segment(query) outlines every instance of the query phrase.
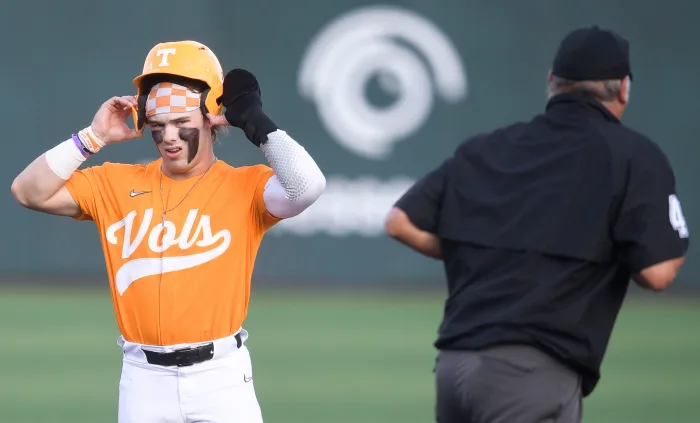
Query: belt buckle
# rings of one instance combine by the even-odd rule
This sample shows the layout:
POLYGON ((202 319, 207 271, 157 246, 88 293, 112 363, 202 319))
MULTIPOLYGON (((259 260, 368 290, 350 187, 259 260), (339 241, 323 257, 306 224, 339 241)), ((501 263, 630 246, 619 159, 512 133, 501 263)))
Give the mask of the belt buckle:
POLYGON ((190 354, 186 354, 189 352, 195 352, 197 360, 199 358, 199 354, 197 354, 197 350, 192 347, 184 347, 182 348, 176 349, 173 351, 175 354, 175 361, 177 367, 184 367, 191 366, 195 363, 190 360, 192 358, 190 354), (184 355, 180 355, 180 353, 185 353, 184 355), (182 362, 186 360, 190 362, 182 362))

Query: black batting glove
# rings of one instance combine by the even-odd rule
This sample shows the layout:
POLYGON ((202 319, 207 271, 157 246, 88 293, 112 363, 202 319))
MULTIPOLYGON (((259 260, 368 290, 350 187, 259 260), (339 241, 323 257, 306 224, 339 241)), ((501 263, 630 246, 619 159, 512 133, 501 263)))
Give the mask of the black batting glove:
POLYGON ((241 69, 233 69, 225 76, 221 101, 225 109, 224 116, 231 125, 242 129, 249 140, 258 147, 266 142, 268 134, 279 129, 276 124, 262 111, 261 91, 257 80, 251 72, 241 69))

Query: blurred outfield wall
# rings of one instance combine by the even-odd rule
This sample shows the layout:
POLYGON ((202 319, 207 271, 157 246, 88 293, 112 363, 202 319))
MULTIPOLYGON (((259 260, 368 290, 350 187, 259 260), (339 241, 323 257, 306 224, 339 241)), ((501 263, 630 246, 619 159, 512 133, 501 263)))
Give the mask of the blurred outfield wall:
MULTIPOLYGON (((0 8, 0 40, 4 53, 0 68, 0 89, 5 100, 0 106, 4 143, 0 172, 5 188, 2 200, 0 274, 14 277, 39 273, 69 282, 78 274, 89 278, 104 277, 104 265, 94 224, 29 212, 14 203, 9 190, 13 177, 35 157, 88 124, 100 104, 110 96, 134 93, 131 80, 140 72, 146 53, 157 42, 190 38, 205 43, 217 54, 226 70, 239 66, 255 72, 261 83, 266 111, 309 150, 328 176, 328 188, 321 200, 304 214, 273 229, 262 245, 255 278, 264 283, 378 284, 395 282, 425 284, 442 281, 441 264, 417 256, 381 235, 382 220, 390 205, 414 180, 436 165, 469 135, 533 116, 545 106, 545 76, 559 40, 574 27, 596 23, 614 28, 631 40, 634 81, 626 123, 656 139, 675 166, 680 194, 692 234, 700 209, 700 193, 692 187, 697 171, 699 120, 695 118, 700 58, 696 48, 700 33, 695 21, 700 4, 691 0, 662 3, 647 0, 535 1, 497 1, 431 0, 378 3, 351 0, 235 2, 227 1, 155 1, 124 3, 43 0, 34 2, 5 2, 0 8)), ((148 133, 143 139, 107 148, 88 163, 149 161, 157 157, 148 133)), ((217 156, 235 165, 264 162, 264 157, 235 129, 217 147, 217 156)), ((700 271, 693 248, 678 286, 700 286, 700 271)))

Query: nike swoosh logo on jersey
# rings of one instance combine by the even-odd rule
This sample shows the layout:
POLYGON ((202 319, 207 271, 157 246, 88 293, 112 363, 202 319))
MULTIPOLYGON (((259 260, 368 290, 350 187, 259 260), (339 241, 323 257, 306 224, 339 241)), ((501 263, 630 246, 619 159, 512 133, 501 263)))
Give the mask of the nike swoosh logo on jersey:
POLYGON ((152 192, 150 191, 140 191, 136 192, 132 189, 130 192, 130 197, 136 197, 136 196, 152 192))
POLYGON ((248 377, 247 378, 245 374, 244 374, 243 378, 245 383, 246 383, 250 382, 253 378, 252 376, 248 377))

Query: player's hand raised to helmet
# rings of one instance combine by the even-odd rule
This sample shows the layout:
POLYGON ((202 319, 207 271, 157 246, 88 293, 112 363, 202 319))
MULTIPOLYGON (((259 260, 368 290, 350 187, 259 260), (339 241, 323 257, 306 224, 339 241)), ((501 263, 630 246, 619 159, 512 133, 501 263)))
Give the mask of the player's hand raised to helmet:
POLYGON ((257 79, 251 72, 243 69, 233 69, 227 73, 224 79, 223 88, 223 94, 221 98, 221 103, 225 108, 224 115, 217 116, 210 114, 207 115, 213 126, 233 126, 243 129, 247 116, 262 109, 261 93, 257 79))
POLYGON ((126 122, 127 118, 132 114, 132 107, 137 107, 137 100, 135 96, 123 96, 121 97, 112 97, 101 106, 94 117, 91 126, 94 133, 106 144, 114 143, 137 138, 141 136, 140 132, 128 126, 126 122))
POLYGON ((260 87, 256 78, 251 72, 243 69, 234 69, 225 75, 223 86, 223 94, 220 101, 225 108, 224 116, 215 116, 208 112, 207 116, 212 126, 227 125, 234 126, 242 129, 247 137, 254 145, 259 146, 267 140, 267 135, 278 129, 277 125, 263 112, 260 87))

